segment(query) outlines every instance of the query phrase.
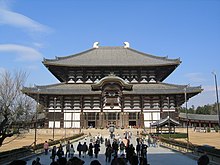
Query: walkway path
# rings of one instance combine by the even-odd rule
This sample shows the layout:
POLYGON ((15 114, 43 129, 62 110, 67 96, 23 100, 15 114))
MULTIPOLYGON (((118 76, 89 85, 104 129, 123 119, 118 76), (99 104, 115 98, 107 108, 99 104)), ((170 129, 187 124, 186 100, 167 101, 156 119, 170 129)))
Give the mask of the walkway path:
MULTIPOLYGON (((171 150, 165 148, 159 147, 149 147, 148 150, 148 161, 150 165, 193 165, 197 165, 196 160, 194 160, 180 153, 171 151, 171 150)), ((105 154, 104 156, 105 149, 105 145, 103 144, 102 143, 100 153, 98 157, 98 159, 102 165, 107 165, 111 163, 105 163, 105 154)), ((50 157, 50 153, 49 155, 40 154, 39 156, 41 160, 40 161, 42 165, 50 165, 51 161, 50 157)), ((91 161, 95 159, 95 158, 90 159, 88 155, 86 158, 81 158, 85 161, 85 165, 89 165, 91 161)), ((130 143, 133 143, 134 146, 136 146, 136 138, 134 135, 130 143)), ((31 165, 32 161, 37 158, 35 157, 28 160, 27 161, 27 165, 31 165)), ((89 142, 89 138, 84 138, 86 139, 80 140, 82 144, 86 141, 88 146, 89 142)), ((74 148, 76 150, 78 142, 75 142, 74 144, 73 142, 74 148)), ((76 151, 74 156, 78 156, 78 152, 76 151)), ((106 138, 106 135, 104 135, 104 138, 106 138)), ((64 149, 65 151, 65 146, 64 149)))

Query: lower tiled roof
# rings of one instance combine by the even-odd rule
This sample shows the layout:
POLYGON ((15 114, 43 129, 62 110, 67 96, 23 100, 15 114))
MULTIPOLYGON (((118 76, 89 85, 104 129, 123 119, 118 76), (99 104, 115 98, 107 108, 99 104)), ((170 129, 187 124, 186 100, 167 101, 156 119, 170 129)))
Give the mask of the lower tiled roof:
MULTIPOLYGON (((49 94, 69 95, 76 95, 97 94, 101 94, 101 91, 92 91, 92 87, 90 86, 93 84, 78 84, 64 83, 61 83, 57 84, 42 86, 37 86, 29 88, 25 87, 22 91, 27 94, 46 94, 51 95, 49 94)), ((162 83, 150 83, 146 84, 133 84, 133 87, 131 91, 123 91, 124 94, 144 94, 148 95, 161 94, 183 94, 186 86, 184 85, 177 85, 162 83)), ((202 90, 200 86, 198 87, 187 87, 187 93, 196 94, 200 93, 202 90)))
POLYGON ((187 113, 189 114, 184 113, 180 113, 179 116, 181 118, 182 118, 186 119, 188 115, 188 119, 191 120, 196 120, 211 121, 218 121, 218 115, 210 115, 196 114, 191 114, 187 113))

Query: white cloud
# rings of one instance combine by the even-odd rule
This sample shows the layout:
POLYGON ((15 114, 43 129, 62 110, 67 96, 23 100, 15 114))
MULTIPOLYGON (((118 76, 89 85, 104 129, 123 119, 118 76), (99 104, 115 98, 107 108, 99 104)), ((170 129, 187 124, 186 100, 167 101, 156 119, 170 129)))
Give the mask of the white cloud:
POLYGON ((13 26, 21 28, 24 28, 30 31, 50 32, 51 30, 50 28, 37 22, 26 16, 19 13, 14 12, 9 9, 3 5, 4 6, 0 6, 0 24, 4 24, 13 26))
POLYGON ((204 79, 202 73, 188 73, 184 76, 190 80, 190 82, 199 83, 200 83, 205 81, 205 77, 204 79))
POLYGON ((41 60, 42 58, 42 54, 36 50, 30 47, 25 46, 21 45, 11 44, 0 44, 0 52, 6 52, 11 53, 17 55, 17 56, 16 60, 21 61, 32 61, 41 60))

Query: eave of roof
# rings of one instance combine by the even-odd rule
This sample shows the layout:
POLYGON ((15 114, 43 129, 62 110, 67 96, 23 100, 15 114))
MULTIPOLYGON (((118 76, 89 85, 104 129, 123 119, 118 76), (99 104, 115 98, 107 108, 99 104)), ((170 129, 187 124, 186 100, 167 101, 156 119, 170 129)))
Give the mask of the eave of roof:
POLYGON ((56 66, 77 67, 86 67, 99 66, 103 67, 108 66, 140 66, 144 67, 149 66, 161 66, 174 65, 178 66, 181 62, 180 59, 169 59, 166 57, 160 57, 144 53, 130 48, 118 47, 100 47, 98 48, 93 48, 83 52, 76 54, 68 56, 62 57, 56 57, 56 59, 44 59, 43 64, 46 66, 56 66))
POLYGON ((173 119, 168 116, 166 118, 162 119, 151 124, 151 126, 155 126, 160 127, 165 125, 169 123, 170 121, 170 124, 177 126, 181 124, 177 121, 173 119))
POLYGON ((218 115, 210 115, 196 114, 190 114, 188 113, 186 117, 186 113, 181 113, 180 112, 179 117, 182 118, 186 119, 188 117, 189 120, 195 120, 199 121, 197 120, 206 121, 218 121, 218 115))
MULTIPOLYGON (((46 94, 50 95, 50 94, 71 95, 78 95, 97 94, 101 94, 101 91, 93 91, 91 85, 93 84, 80 84, 64 83, 60 83, 58 84, 49 85, 43 86, 38 86, 30 88, 25 87, 22 91, 27 94, 29 93, 34 94, 46 94)), ((150 83, 146 84, 133 84, 132 83, 133 87, 131 91, 123 91, 124 94, 141 94, 145 95, 166 94, 184 94, 184 88, 187 86, 183 85, 176 85, 164 83, 150 83)), ((187 94, 193 93, 196 94, 201 92, 202 91, 201 86, 197 87, 188 87, 187 90, 187 94)))

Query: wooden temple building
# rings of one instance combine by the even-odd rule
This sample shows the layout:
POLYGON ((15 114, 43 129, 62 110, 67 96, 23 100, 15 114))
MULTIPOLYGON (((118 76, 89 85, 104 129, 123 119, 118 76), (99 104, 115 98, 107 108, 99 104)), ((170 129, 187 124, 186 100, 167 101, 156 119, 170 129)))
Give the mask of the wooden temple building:
POLYGON ((97 41, 91 49, 85 51, 80 53, 63 57, 57 57, 54 59, 44 59, 43 63, 48 70, 61 82, 56 84, 42 86, 28 87, 23 88, 23 92, 33 98, 45 107, 46 117, 45 124, 45 128, 85 128, 90 126, 98 128, 104 128, 112 123, 119 127, 135 126, 138 127, 150 127, 150 124, 167 117, 169 113, 170 118, 178 119, 178 109, 185 101, 203 91, 200 86, 196 87, 188 87, 185 85, 175 85, 162 82, 181 64, 180 59, 169 59, 166 57, 160 57, 140 52, 129 47, 129 43, 125 42, 125 46, 113 47, 109 47, 99 46, 97 41))

